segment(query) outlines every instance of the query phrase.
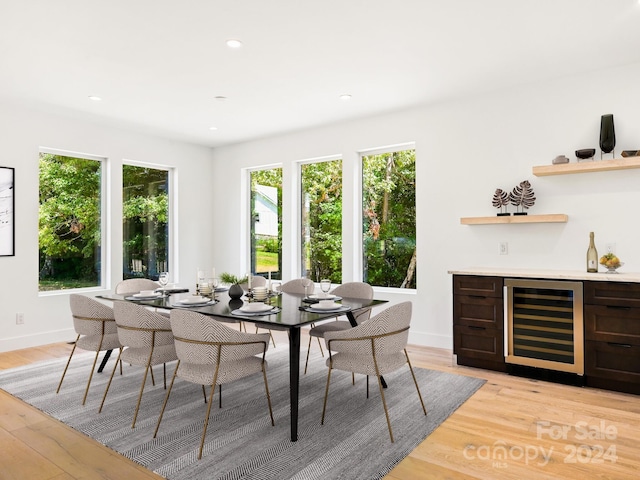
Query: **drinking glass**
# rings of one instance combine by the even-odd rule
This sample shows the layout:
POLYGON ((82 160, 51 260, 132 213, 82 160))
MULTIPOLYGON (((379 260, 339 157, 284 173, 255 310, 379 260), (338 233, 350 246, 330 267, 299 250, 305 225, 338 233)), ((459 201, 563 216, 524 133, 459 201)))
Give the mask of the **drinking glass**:
POLYGON ((167 272, 161 272, 159 275, 158 281, 160 284, 162 289, 163 289, 162 293, 165 294, 167 293, 164 290, 164 289, 168 283, 169 279, 169 273, 167 272))
POLYGON ((302 278, 302 284, 304 288, 305 294, 305 298, 309 297, 308 296, 308 288, 312 286, 313 285, 313 281, 310 279, 306 277, 302 278))
POLYGON ((331 280, 329 279, 321 279, 320 284, 320 288, 323 293, 323 296, 326 297, 331 287, 331 280))

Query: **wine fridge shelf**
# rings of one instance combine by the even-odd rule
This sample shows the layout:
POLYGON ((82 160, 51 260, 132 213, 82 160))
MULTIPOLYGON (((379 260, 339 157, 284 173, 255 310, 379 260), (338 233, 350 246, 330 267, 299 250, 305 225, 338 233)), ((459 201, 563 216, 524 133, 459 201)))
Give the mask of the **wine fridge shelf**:
POLYGON ((564 214, 548 214, 544 215, 519 215, 501 216, 479 217, 464 217, 460 218, 460 224, 465 225, 478 225, 501 224, 516 224, 539 223, 567 223, 568 219, 568 215, 564 214))
POLYGON ((531 169, 534 176, 545 176, 571 174, 610 171, 616 170, 635 169, 640 168, 640 156, 628 157, 619 159, 586 161, 574 163, 569 163, 553 165, 535 166, 531 169))

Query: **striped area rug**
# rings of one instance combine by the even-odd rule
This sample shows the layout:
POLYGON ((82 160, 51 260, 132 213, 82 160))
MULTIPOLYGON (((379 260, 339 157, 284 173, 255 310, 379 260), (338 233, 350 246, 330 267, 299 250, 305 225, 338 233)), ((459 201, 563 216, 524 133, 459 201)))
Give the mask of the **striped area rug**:
MULTIPOLYGON (((157 438, 152 438, 165 393, 161 368, 155 368, 156 387, 148 380, 135 430, 130 427, 143 369, 125 365, 123 377, 116 374, 102 413, 97 412, 114 360, 110 360, 104 373, 95 375, 85 407, 80 405, 92 358, 88 353, 75 354, 59 395, 54 394, 66 359, 45 362, 0 372, 0 388, 162 476, 170 480, 223 479, 331 479, 368 480, 382 478, 482 385, 484 380, 430 370, 414 368, 428 412, 424 417, 408 368, 385 376, 389 387, 385 392, 396 443, 391 444, 375 378, 370 380, 370 399, 366 398, 365 376, 356 376, 356 385, 352 386, 350 374, 336 371, 332 375, 325 425, 320 424, 327 368, 318 350, 311 358, 307 375, 301 375, 299 414, 299 441, 289 441, 288 349, 284 344, 268 351, 268 377, 276 427, 270 425, 262 375, 256 375, 223 387, 222 408, 218 408, 217 391, 212 410, 202 460, 196 460, 206 407, 200 386, 180 380, 176 380, 157 438)), ((168 382, 175 366, 170 363, 167 367, 168 382)))

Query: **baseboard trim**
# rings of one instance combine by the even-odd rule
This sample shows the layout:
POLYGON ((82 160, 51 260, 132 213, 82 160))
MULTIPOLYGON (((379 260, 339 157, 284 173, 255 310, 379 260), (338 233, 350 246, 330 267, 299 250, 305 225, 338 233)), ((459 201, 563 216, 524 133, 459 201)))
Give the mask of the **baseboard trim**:
POLYGON ((39 333, 30 335, 0 339, 0 352, 4 352, 39 346, 59 342, 72 342, 77 336, 73 328, 69 329, 66 329, 39 333))

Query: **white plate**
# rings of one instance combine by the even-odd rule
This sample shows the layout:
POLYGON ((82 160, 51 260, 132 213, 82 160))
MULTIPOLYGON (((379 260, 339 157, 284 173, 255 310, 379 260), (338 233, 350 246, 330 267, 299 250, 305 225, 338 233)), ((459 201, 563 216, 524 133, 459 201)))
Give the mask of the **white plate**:
POLYGON ((239 308, 240 311, 248 313, 265 312, 273 309, 274 307, 270 305, 264 304, 262 304, 262 306, 258 308, 259 307, 250 307, 247 305, 245 305, 239 308))
POLYGON ((153 299, 162 297, 162 294, 160 293, 155 293, 151 295, 136 293, 131 296, 137 299, 153 299))
POLYGON ((324 308, 318 308, 315 306, 311 306, 306 308, 306 311, 313 313, 340 313, 347 312, 351 310, 351 307, 341 305, 337 308, 328 309, 324 308))
POLYGON ((334 302, 332 304, 325 306, 321 305, 318 303, 313 305, 312 307, 313 309, 322 310, 334 310, 338 309, 342 307, 342 305, 334 302))
POLYGON ((178 301, 179 304, 188 305, 197 305, 209 303, 211 300, 210 298, 202 297, 197 297, 193 296, 195 297, 187 298, 178 301))
POLYGON ((326 296, 322 294, 313 294, 308 296, 310 299, 325 300, 329 300, 334 299, 337 297, 335 295, 331 294, 326 294, 326 296))

